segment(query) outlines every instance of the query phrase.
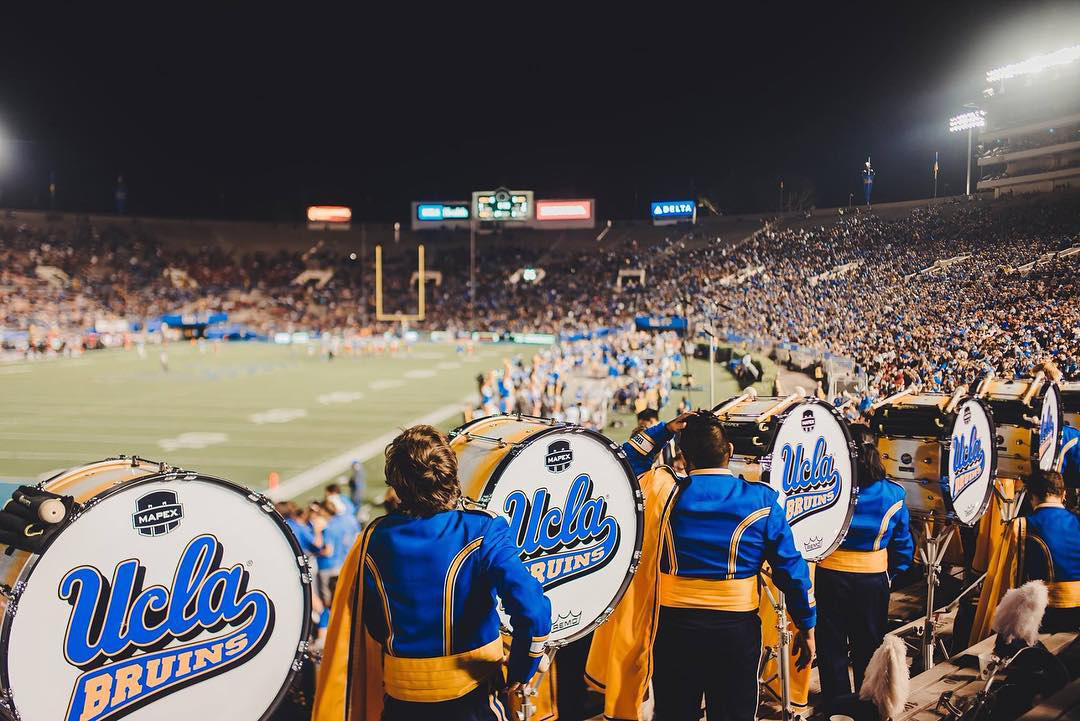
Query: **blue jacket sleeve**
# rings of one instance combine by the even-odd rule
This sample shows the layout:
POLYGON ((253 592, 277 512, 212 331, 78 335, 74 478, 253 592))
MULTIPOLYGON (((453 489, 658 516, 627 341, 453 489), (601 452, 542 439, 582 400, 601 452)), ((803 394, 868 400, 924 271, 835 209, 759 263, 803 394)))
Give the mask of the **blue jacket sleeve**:
POLYGON ((901 507, 894 517, 892 532, 888 545, 889 566, 893 575, 905 571, 911 566, 914 550, 914 545, 910 527, 910 517, 906 503, 902 503, 901 507))
POLYGON ((529 574, 519 557, 518 549, 511 539, 509 526, 504 518, 493 518, 488 527, 481 549, 483 566, 494 587, 511 622, 512 638, 508 667, 508 682, 527 683, 536 672, 551 628, 551 606, 540 583, 529 574))
POLYGON ((634 433, 622 447, 633 472, 635 476, 639 476, 651 468, 655 458, 662 450, 665 445, 674 435, 668 428, 665 422, 644 430, 634 433))
POLYGON ((1059 452, 1058 469, 1061 473, 1067 487, 1080 487, 1080 431, 1069 426, 1062 426, 1062 445, 1059 452))
POLYGON ((813 593, 808 564, 796 549, 791 529, 780 506, 774 501, 766 523, 765 555, 772 569, 773 582, 785 595, 788 611, 794 624, 800 629, 805 630, 812 628, 816 625, 816 606, 813 593))

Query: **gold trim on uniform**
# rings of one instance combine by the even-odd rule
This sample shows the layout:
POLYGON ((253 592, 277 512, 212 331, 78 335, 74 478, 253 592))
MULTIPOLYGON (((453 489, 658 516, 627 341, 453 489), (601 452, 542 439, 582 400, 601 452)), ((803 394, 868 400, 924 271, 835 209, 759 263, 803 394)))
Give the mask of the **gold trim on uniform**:
POLYGON ((385 650, 387 655, 392 655, 393 651, 393 628, 389 603, 385 588, 379 572, 371 556, 367 555, 365 558, 365 565, 370 569, 383 606, 387 628, 387 636, 385 640, 385 650))
POLYGON ((731 536, 728 566, 728 577, 733 579, 737 569, 737 561, 738 547, 742 536, 749 526, 758 520, 769 515, 771 508, 765 507, 753 512, 744 518, 742 522, 737 526, 731 536))
POLYGON ((484 646, 458 654, 431 658, 410 658, 384 655, 384 682, 386 693, 392 697, 404 701, 431 702, 445 701, 459 698, 470 692, 499 670, 503 657, 503 646, 501 638, 497 638, 484 646))
POLYGON ((881 549, 873 551, 858 551, 838 549, 817 564, 821 568, 833 571, 870 574, 888 572, 888 553, 886 549, 881 549))
POLYGON ((661 606, 733 611, 756 611, 759 604, 758 580, 756 576, 739 579, 709 580, 681 577, 661 572, 659 600, 661 606))
POLYGON ((457 575, 461 567, 470 554, 479 548, 483 541, 483 535, 468 544, 459 551, 448 568, 444 582, 444 625, 443 634, 444 656, 450 657, 452 650, 453 635, 452 631, 454 604, 454 591, 457 575))
POLYGON ((905 501, 902 499, 888 509, 882 520, 878 534, 873 545, 873 551, 879 550, 884 535, 888 528, 889 523, 894 515, 903 507, 905 501))
POLYGON ((1059 473, 1063 473, 1063 471, 1066 455, 1073 446, 1077 444, 1080 440, 1074 437, 1065 443, 1059 451, 1054 463, 1054 470, 1059 473))
POLYGON ((1047 585, 1049 596, 1048 606, 1054 608, 1069 608, 1080 607, 1080 580, 1068 581, 1048 582, 1047 585))

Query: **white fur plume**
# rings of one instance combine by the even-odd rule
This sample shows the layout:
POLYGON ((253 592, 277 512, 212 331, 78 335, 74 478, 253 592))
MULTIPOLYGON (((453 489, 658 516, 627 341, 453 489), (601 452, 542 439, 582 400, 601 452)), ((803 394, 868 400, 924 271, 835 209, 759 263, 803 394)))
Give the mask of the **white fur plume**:
POLYGON ((903 712, 909 693, 909 685, 910 679, 904 643, 897 636, 887 635, 872 657, 867 667, 862 685, 859 692, 860 699, 871 701, 875 704, 882 719, 898 719, 903 712))
POLYGON ((1003 597, 996 609, 992 623, 992 629, 1007 642, 1017 639, 1024 641, 1028 645, 1034 645, 1038 637, 1038 631, 1048 603, 1048 589, 1042 581, 1029 581, 1019 588, 1009 590, 1003 597))

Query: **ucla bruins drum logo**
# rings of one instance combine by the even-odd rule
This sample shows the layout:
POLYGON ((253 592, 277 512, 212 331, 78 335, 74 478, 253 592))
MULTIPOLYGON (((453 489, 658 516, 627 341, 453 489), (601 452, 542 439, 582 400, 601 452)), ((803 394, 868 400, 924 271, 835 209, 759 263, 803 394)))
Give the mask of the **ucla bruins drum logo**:
POLYGON ((619 522, 607 513, 606 499, 593 497, 594 484, 589 475, 584 473, 575 477, 562 506, 552 506, 550 492, 545 488, 536 489, 531 498, 518 489, 507 496, 503 509, 510 520, 511 532, 521 552, 521 558, 532 575, 548 590, 579 576, 585 575, 601 568, 613 558, 619 546, 619 522))
POLYGON ((970 525, 979 519, 989 502, 996 467, 995 428, 988 411, 978 400, 968 399, 962 403, 956 414, 950 434, 948 459, 942 484, 948 505, 953 515, 962 523, 970 525))
POLYGON ((310 604, 306 566, 299 562, 299 550, 280 518, 257 496, 231 483, 184 473, 183 478, 152 476, 106 491, 61 530, 36 561, 22 570, 20 593, 4 618, 5 687, 21 718, 78 721, 216 719, 227 706, 231 718, 263 719, 291 678, 305 641, 310 604))
MULTIPOLYGON (((552 605, 552 631, 548 641, 557 646, 582 637, 602 622, 620 599, 636 568, 636 553, 641 549, 643 506, 641 492, 620 448, 597 432, 541 419, 511 416, 494 416, 478 420, 453 432, 451 445, 459 459, 459 475, 464 491, 481 506, 505 519, 525 567, 542 585, 552 605)), ((504 627, 510 622, 500 606, 504 627)))
POLYGON ((804 401, 789 411, 781 422, 774 439, 768 464, 770 485, 779 492, 779 501, 792 530, 797 549, 808 560, 818 560, 831 552, 842 539, 853 511, 856 483, 850 438, 843 420, 826 404, 816 401, 804 401))

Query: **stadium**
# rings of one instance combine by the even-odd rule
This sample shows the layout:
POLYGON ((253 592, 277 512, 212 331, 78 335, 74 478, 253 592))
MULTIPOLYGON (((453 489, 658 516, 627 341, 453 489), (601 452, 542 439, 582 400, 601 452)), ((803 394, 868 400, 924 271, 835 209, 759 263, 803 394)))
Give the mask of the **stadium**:
MULTIPOLYGON (((310 720, 497 719, 952 721, 1072 718, 1080 709, 1080 22, 1074 7, 1034 7, 971 18, 947 10, 896 59, 870 60, 843 80, 827 34, 780 30, 790 46, 719 93, 660 91, 657 82, 710 57, 709 42, 649 46, 666 56, 591 48, 606 100, 543 41, 527 63, 492 49, 449 54, 436 84, 434 43, 385 73, 364 65, 362 90, 343 95, 328 68, 354 68, 331 35, 305 38, 296 64, 249 40, 266 72, 233 75, 232 46, 184 62, 124 30, 82 69, 53 58, 0 90, 0 578, 0 718, 20 721, 132 719, 310 720), (958 79, 923 95, 883 77, 951 62, 958 79), (801 60, 833 69, 820 84, 766 80, 801 60), (90 79, 119 66, 144 90, 94 87, 90 79), (730 116, 731 98, 762 108, 759 122, 730 116), (304 103, 281 102, 287 83, 301 81, 304 103), (963 64, 939 40, 947 37, 967 54, 963 64), (582 110, 601 102, 602 124, 582 110)), ((880 18, 844 18, 835 30, 864 31, 880 18)), ((75 24, 58 32, 72 54, 84 41, 75 24)), ((732 65, 754 48, 731 38, 732 65)))

